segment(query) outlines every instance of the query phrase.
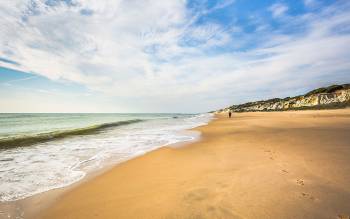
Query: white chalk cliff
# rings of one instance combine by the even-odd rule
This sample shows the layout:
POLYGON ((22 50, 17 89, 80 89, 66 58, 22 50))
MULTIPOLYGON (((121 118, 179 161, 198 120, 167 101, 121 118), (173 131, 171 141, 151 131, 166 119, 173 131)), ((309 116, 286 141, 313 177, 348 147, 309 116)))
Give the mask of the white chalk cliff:
POLYGON ((285 99, 276 98, 268 100, 252 102, 247 103, 238 105, 233 105, 220 111, 227 111, 229 110, 237 112, 258 111, 281 111, 286 110, 316 108, 314 109, 339 108, 343 108, 350 105, 350 84, 345 84, 343 85, 334 85, 324 88, 320 88, 312 91, 304 95, 293 97, 283 98, 285 99))

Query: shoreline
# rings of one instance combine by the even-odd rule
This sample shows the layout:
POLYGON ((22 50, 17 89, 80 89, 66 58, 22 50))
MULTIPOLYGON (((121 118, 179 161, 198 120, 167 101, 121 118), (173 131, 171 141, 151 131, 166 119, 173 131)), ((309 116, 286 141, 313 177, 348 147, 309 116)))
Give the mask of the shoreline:
MULTIPOLYGON (((192 139, 161 146, 145 153, 127 159, 120 162, 106 161, 104 166, 98 169, 89 172, 81 179, 66 186, 61 187, 38 193, 28 197, 21 199, 13 201, 0 202, 0 218, 35 218, 43 211, 47 209, 59 200, 63 196, 67 193, 97 177, 98 177, 111 170, 117 166, 129 161, 145 155, 154 151, 159 150, 165 147, 176 148, 183 147, 196 141, 199 141, 201 137, 201 133, 192 129, 184 130, 177 132, 183 134, 190 137, 191 135, 192 139)), ((199 127, 204 125, 200 125, 199 127)))

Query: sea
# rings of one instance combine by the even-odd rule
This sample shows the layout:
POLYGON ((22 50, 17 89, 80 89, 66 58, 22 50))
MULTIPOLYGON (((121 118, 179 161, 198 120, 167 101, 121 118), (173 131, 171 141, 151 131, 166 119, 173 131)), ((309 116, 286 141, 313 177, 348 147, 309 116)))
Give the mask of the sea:
POLYGON ((114 165, 156 149, 160 147, 193 140, 196 136, 185 131, 208 123, 212 118, 211 114, 114 114, 65 113, 61 114, 49 113, 0 113, 0 202, 13 201, 32 196, 50 190, 67 186, 82 179, 88 174, 110 165, 114 165))

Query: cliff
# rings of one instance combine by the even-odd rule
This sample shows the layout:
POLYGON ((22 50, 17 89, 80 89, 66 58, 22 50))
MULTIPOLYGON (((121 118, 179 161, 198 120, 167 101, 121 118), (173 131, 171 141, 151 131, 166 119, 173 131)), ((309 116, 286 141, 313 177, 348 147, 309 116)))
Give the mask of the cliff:
POLYGON ((266 100, 246 103, 238 105, 234 105, 219 111, 226 111, 230 110, 236 112, 263 111, 278 111, 291 110, 314 109, 327 109, 342 108, 350 106, 350 84, 345 84, 341 85, 333 85, 328 87, 315 89, 307 93, 307 94, 294 97, 288 97, 283 99, 277 98, 266 100))

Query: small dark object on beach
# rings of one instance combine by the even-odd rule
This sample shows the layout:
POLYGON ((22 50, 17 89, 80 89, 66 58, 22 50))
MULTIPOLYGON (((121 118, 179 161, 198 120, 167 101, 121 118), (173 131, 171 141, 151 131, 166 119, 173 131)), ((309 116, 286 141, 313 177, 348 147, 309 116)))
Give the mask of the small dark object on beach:
POLYGON ((231 118, 232 114, 230 110, 229 113, 229 118, 231 118))

